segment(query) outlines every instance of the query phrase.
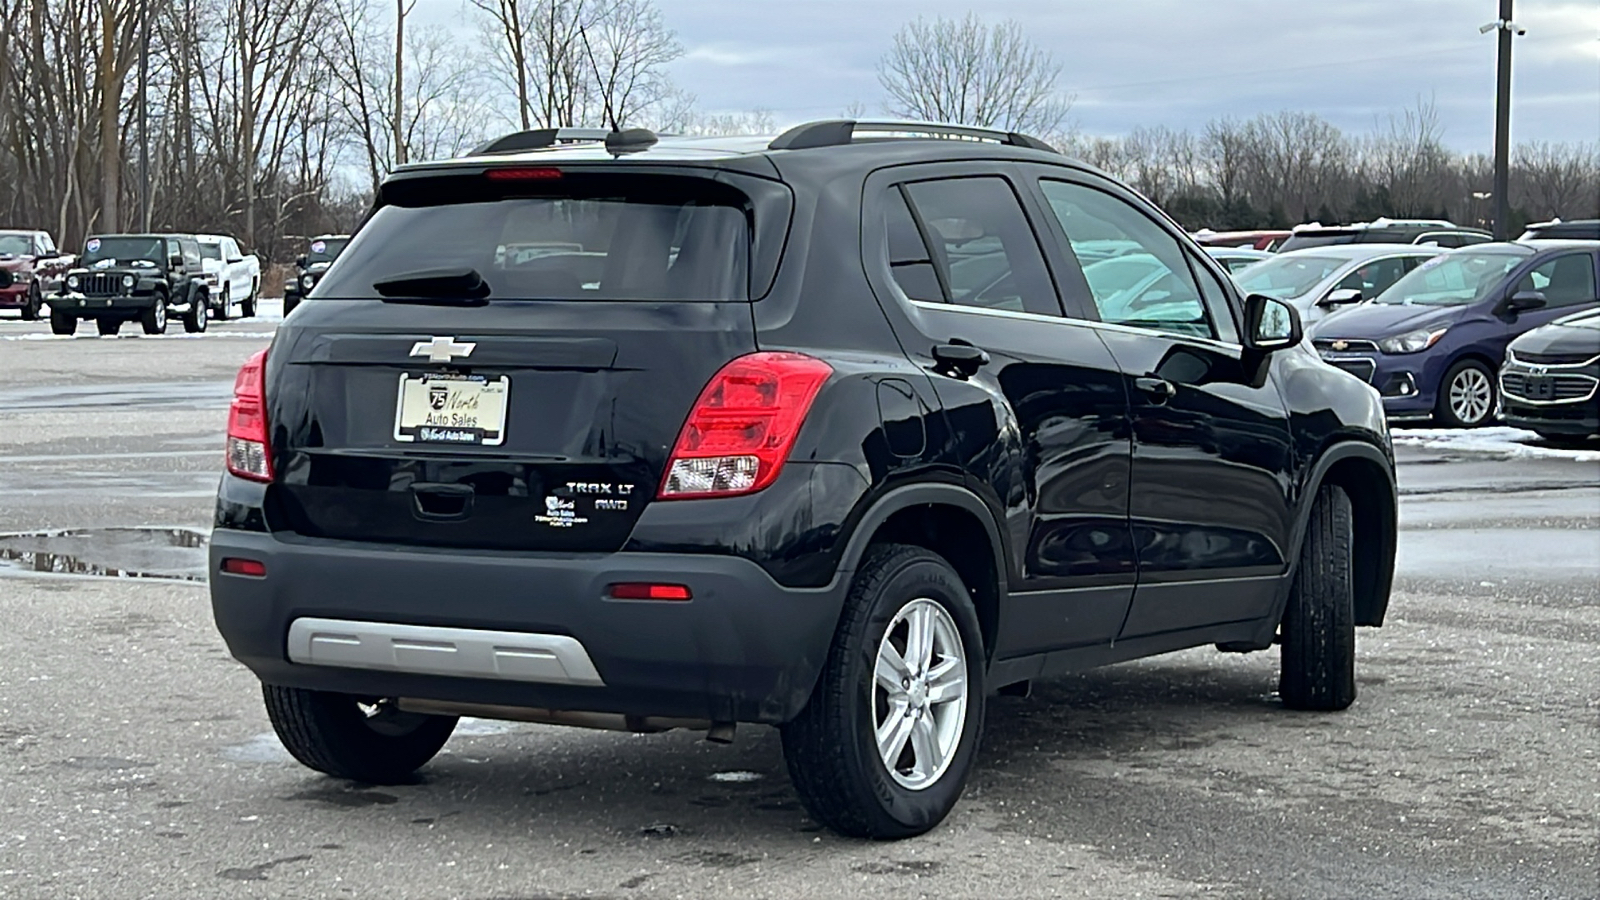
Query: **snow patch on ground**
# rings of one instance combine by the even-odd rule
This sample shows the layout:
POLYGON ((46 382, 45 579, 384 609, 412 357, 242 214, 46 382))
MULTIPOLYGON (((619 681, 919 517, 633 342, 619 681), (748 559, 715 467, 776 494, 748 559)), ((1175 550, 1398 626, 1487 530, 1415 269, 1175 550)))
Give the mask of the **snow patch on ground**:
POLYGON ((1585 462, 1600 462, 1600 446, 1591 442, 1590 446, 1597 449, 1581 449, 1549 446, 1534 432, 1506 426, 1496 426, 1472 429, 1404 429, 1391 432, 1395 445, 1493 455, 1510 458, 1531 458, 1564 459, 1585 462))

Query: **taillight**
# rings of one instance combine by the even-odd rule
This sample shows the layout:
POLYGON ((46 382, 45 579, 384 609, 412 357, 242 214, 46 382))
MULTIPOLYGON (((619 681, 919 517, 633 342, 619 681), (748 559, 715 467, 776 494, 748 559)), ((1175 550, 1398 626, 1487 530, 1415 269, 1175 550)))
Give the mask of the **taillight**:
POLYGON ((228 421, 226 453, 228 471, 238 477, 269 483, 273 479, 263 385, 266 350, 261 350, 250 357, 237 373, 228 421))
POLYGON ((763 489, 776 479, 818 392, 833 370, 826 362, 802 354, 790 352, 759 352, 731 360, 712 377, 695 403, 673 449, 658 496, 662 499, 699 498, 745 494, 763 489))

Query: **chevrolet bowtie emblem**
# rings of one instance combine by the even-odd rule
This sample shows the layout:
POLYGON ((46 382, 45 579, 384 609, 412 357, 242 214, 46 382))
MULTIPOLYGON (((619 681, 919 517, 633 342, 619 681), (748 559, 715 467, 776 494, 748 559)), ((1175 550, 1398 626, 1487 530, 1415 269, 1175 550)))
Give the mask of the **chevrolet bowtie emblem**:
POLYGON ((408 355, 415 357, 426 356, 430 362, 447 363, 457 356, 464 357, 470 356, 476 347, 475 342, 457 342, 452 336, 435 336, 429 341, 416 342, 408 355))
POLYGON ((1349 346, 1348 341, 1342 340, 1333 340, 1330 345, 1331 349, 1338 351, 1345 351, 1349 346))

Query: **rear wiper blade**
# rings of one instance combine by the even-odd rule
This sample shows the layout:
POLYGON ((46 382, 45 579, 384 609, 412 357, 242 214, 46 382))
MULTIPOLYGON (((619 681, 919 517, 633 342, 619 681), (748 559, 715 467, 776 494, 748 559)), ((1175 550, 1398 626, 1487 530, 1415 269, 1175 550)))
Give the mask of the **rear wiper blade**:
POLYGON ((430 269, 405 273, 374 282, 373 287, 386 302, 407 302, 444 303, 464 305, 484 305, 490 293, 488 285, 476 270, 462 267, 430 269))

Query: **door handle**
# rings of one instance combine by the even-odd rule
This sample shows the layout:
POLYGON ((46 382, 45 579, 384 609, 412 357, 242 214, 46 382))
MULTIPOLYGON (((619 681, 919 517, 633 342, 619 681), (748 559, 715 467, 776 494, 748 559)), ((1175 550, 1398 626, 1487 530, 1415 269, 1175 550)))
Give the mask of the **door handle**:
POLYGON ((1176 386, 1171 382, 1161 378, 1152 376, 1137 377, 1134 382, 1137 388, 1157 404, 1163 404, 1176 396, 1177 390, 1176 386))
POLYGON ((967 378, 976 373, 978 369, 990 362, 989 353, 960 339, 954 339, 950 342, 933 347, 932 355, 935 361, 934 371, 956 377, 967 378))

